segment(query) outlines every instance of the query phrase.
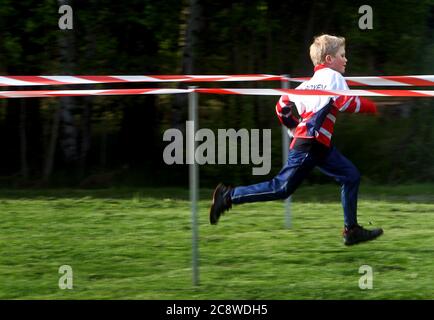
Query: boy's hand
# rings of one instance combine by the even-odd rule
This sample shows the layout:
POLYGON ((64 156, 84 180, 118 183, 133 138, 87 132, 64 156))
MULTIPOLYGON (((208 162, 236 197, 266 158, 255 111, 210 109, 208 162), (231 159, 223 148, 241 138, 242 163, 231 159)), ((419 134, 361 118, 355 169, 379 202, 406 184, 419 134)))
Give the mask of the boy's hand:
POLYGON ((360 103, 361 105, 359 113, 369 113, 374 114, 374 115, 378 113, 376 104, 371 100, 366 98, 360 97, 360 103))

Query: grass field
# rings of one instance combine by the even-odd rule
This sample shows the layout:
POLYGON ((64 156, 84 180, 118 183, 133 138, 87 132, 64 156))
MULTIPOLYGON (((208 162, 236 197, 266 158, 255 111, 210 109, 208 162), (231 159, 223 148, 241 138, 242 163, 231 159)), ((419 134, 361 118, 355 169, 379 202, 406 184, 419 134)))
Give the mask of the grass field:
POLYGON ((376 241, 346 248, 341 242, 342 216, 338 186, 303 186, 292 198, 292 229, 285 229, 282 201, 238 206, 224 216, 216 227, 208 224, 208 212, 211 190, 201 190, 199 235, 200 265, 200 286, 192 286, 191 249, 191 223, 188 190, 170 189, 44 190, 0 190, 0 299, 434 299, 434 185, 362 187, 359 202, 359 222, 366 227, 382 226, 386 233, 376 241), (61 274, 57 271, 61 265, 71 265, 73 272, 73 290, 60 290, 58 284, 61 274), (373 289, 363 290, 359 289, 359 268, 364 264, 373 268, 373 289))

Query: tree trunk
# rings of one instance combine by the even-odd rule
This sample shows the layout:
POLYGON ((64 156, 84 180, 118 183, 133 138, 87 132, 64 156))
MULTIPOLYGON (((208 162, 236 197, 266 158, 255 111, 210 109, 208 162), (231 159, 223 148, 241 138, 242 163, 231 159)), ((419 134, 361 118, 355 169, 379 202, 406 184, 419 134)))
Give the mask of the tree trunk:
POLYGON ((27 146, 26 123, 26 112, 25 103, 24 99, 21 99, 20 104, 20 119, 19 123, 20 141, 20 157, 21 171, 21 175, 24 180, 27 180, 29 175, 28 171, 27 150, 27 146))
POLYGON ((182 67, 183 73, 188 74, 193 74, 195 67, 196 50, 198 34, 202 26, 200 18, 202 9, 199 0, 189 0, 189 15, 186 33, 185 42, 183 53, 182 67))
POLYGON ((84 109, 81 118, 82 118, 81 139, 81 145, 79 163, 79 175, 82 179, 86 172, 86 168, 87 156, 90 149, 91 141, 91 120, 92 106, 92 102, 90 97, 84 97, 84 109))
POLYGON ((48 182, 53 170, 54 159, 58 137, 59 130, 60 116, 61 110, 62 109, 58 108, 57 109, 54 113, 53 119, 53 123, 51 129, 50 139, 46 155, 43 173, 43 180, 45 183, 48 182))
MULTIPOLYGON (((74 163, 77 158, 77 130, 74 124, 72 112, 75 106, 74 101, 72 97, 60 97, 58 106, 53 116, 53 123, 51 129, 50 137, 44 163, 43 174, 43 182, 48 182, 52 174, 54 165, 54 159, 56 151, 57 142, 60 136, 60 143, 65 159, 67 163, 74 163)), ((74 69, 74 40, 72 31, 64 30, 59 30, 60 35, 58 39, 58 44, 60 59, 60 67, 64 72, 66 74, 70 74, 74 69)), ((63 5, 71 5, 73 1, 61 0, 57 1, 59 7, 63 5)))
MULTIPOLYGON (((202 26, 200 18, 201 14, 201 5, 199 0, 189 0, 189 4, 186 10, 187 20, 187 26, 185 30, 181 28, 180 36, 180 40, 185 39, 181 63, 181 74, 193 74, 196 70, 195 66, 196 58, 196 51, 198 34, 202 26)), ((182 120, 183 110, 186 110, 188 96, 184 94, 179 94, 174 96, 174 109, 172 115, 172 127, 179 128, 182 126, 182 120)), ((185 88, 186 84, 180 83, 177 88, 185 88)))
POLYGON ((309 51, 310 44, 312 43, 314 34, 313 35, 314 29, 315 16, 317 1, 313 0, 310 4, 309 12, 307 22, 305 25, 306 26, 304 30, 302 51, 299 59, 298 67, 295 69, 297 73, 304 73, 309 70, 313 69, 308 67, 312 65, 309 61, 311 59, 306 59, 306 55, 309 51))
POLYGON ((105 169, 107 165, 107 132, 104 128, 102 134, 101 139, 100 158, 100 165, 101 169, 105 169))
MULTIPOLYGON (((73 97, 60 97, 60 103, 61 113, 60 113, 62 133, 61 138, 61 147, 62 147, 66 162, 75 165, 75 163, 78 158, 77 135, 77 129, 75 125, 72 112, 75 108, 75 102, 73 97)), ((74 33, 69 30, 59 30, 60 36, 58 41, 62 68, 66 74, 71 74, 75 68, 74 55, 74 33)), ((71 5, 71 1, 63 0, 58 0, 59 7, 67 4, 71 5)))

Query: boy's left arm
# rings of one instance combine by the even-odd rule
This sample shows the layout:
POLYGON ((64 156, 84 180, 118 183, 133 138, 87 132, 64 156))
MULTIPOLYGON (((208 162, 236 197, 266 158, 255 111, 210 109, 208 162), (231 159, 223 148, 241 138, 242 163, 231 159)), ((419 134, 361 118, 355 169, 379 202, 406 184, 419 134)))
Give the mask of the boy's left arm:
POLYGON ((289 129, 292 130, 297 127, 300 122, 300 120, 294 113, 294 109, 296 109, 295 103, 291 101, 288 95, 282 95, 276 105, 275 110, 279 120, 281 124, 285 126, 289 129))

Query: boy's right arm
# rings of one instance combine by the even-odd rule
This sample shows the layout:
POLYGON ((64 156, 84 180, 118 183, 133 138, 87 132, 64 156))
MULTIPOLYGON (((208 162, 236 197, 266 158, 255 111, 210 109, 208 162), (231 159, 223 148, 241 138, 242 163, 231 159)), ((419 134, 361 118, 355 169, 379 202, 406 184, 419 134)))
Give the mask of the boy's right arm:
MULTIPOLYGON (((340 112, 359 113, 377 113, 376 106, 374 102, 366 98, 355 96, 340 96, 335 99, 334 104, 340 112)), ((344 78, 340 74, 335 80, 332 86, 332 90, 350 90, 344 78)))
POLYGON ((339 96, 335 101, 335 105, 340 112, 359 113, 377 113, 376 106, 374 102, 368 99, 355 96, 339 96))

